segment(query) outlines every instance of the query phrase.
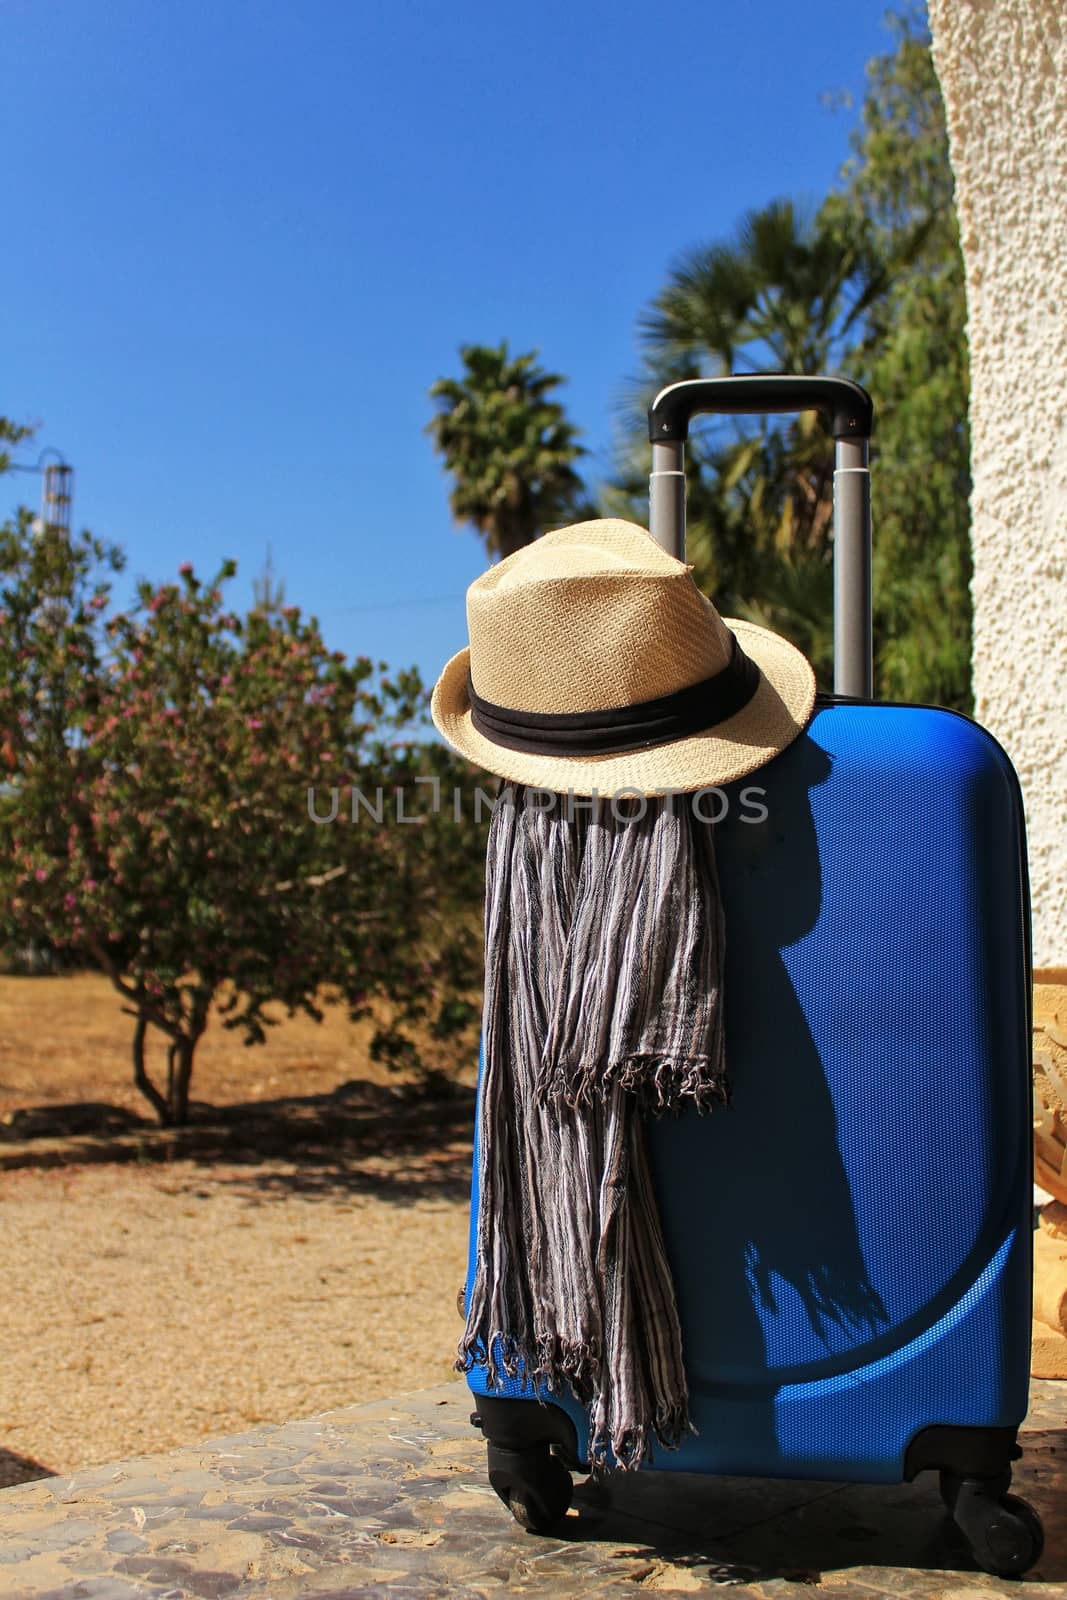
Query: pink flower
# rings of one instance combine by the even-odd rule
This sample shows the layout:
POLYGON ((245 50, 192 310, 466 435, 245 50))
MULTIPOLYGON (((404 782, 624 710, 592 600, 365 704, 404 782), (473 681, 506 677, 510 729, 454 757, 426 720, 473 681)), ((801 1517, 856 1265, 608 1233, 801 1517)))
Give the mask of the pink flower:
POLYGON ((69 892, 64 896, 64 906, 66 910, 72 911, 76 908, 77 902, 76 897, 73 893, 69 892))
POLYGON ((46 869, 42 867, 38 867, 35 872, 35 877, 37 881, 42 882, 46 880, 48 875, 46 869))
POLYGON ((260 729, 263 725, 262 720, 258 718, 249 718, 247 721, 247 726, 251 729, 260 729))
POLYGON ((97 881, 88 876, 83 882, 83 887, 86 892, 91 892, 97 888, 97 881))
POLYGON ((188 561, 183 561, 178 568, 178 573, 182 576, 187 576, 191 574, 193 570, 192 563, 188 561))

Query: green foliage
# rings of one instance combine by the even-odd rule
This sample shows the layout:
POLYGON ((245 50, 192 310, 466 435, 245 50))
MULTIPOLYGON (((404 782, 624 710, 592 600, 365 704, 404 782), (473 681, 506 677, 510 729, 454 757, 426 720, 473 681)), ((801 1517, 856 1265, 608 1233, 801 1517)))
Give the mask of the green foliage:
POLYGON ((667 381, 732 372, 773 370, 807 372, 818 370, 841 349, 854 324, 885 285, 885 270, 862 220, 846 216, 829 219, 821 212, 808 216, 791 200, 780 200, 744 215, 731 241, 686 251, 669 275, 668 282, 640 324, 647 348, 655 352, 658 373, 667 381))
POLYGON ((96 696, 101 643, 101 614, 109 601, 110 577, 125 565, 121 551, 85 533, 68 539, 50 527, 37 532, 33 515, 23 507, 15 520, 0 527, 0 776, 5 806, 20 798, 45 849, 60 848, 66 832, 50 796, 63 794, 81 757, 81 724, 96 696))
MULTIPOLYGON (((688 378, 767 370, 817 372, 841 365, 850 338, 885 285, 885 268, 862 218, 804 213, 788 200, 745 215, 731 241, 689 251, 670 272, 668 282, 641 323, 647 373, 640 381, 641 412, 664 383, 688 378)), ((810 657, 825 688, 832 679, 832 576, 831 507, 833 446, 811 415, 792 419, 715 419, 695 424, 687 453, 688 553, 698 580, 726 615, 741 617, 788 634, 810 657)), ((648 445, 634 436, 610 506, 641 520, 647 506, 648 445)))
POLYGON ((389 795, 431 770, 440 779, 470 780, 449 755, 396 735, 418 730, 426 697, 417 676, 328 650, 316 622, 293 607, 234 614, 222 595, 236 568, 229 562, 206 584, 184 563, 174 584, 140 584, 136 605, 102 623, 119 554, 87 536, 70 541, 49 530, 36 535, 27 513, 0 533, 0 754, 8 777, 0 796, 0 903, 7 936, 41 941, 103 967, 134 1013, 134 1076, 163 1123, 185 1120, 194 1051, 213 1003, 249 1043, 264 1039, 272 1002, 316 1016, 324 992, 361 1016, 385 999, 400 1022, 427 1017, 443 1028, 462 1025, 461 993, 477 979, 478 949, 469 914, 485 844, 472 823, 432 812, 413 827, 352 817, 351 792, 389 795), (148 1077, 144 1045, 150 1029, 166 1039, 169 1078, 162 1090, 148 1077), (329 824, 311 820, 328 813, 331 790, 346 798, 329 824))
MULTIPOLYGON (((631 425, 620 446, 619 470, 603 501, 606 511, 645 520, 649 453, 639 420, 659 387, 680 379, 746 371, 845 372, 867 385, 876 403, 874 474, 876 689, 881 695, 969 708, 970 579, 966 348, 963 280, 943 111, 927 39, 913 19, 895 19, 896 48, 871 63, 863 116, 840 187, 810 216, 785 199, 746 215, 731 239, 685 252, 640 324, 646 368, 626 398, 631 425)), ((832 679, 832 445, 810 416, 794 419, 720 420, 695 425, 688 457, 689 559, 724 613, 766 624, 792 637, 810 656, 824 689, 832 679)))
POLYGON ((13 423, 10 419, 0 416, 0 475, 11 470, 12 465, 10 451, 2 447, 9 445, 17 445, 24 440, 32 436, 34 430, 30 427, 13 423))
POLYGON ((893 266, 886 292, 872 305, 865 336, 848 367, 871 390, 876 402, 876 447, 871 496, 875 530, 876 680, 887 698, 926 700, 970 711, 971 604, 969 387, 964 276, 942 99, 926 35, 915 21, 896 18, 897 50, 870 63, 862 123, 838 204, 859 211, 868 221, 883 257, 893 266))
POLYGON ((461 378, 441 378, 428 391, 439 409, 427 428, 454 481, 449 504, 456 523, 472 525, 483 537, 490 556, 507 556, 536 538, 541 532, 587 514, 582 483, 573 465, 585 453, 560 404, 548 396, 563 380, 536 365, 537 351, 511 358, 505 341, 497 347, 466 345, 459 350, 465 369, 461 378))

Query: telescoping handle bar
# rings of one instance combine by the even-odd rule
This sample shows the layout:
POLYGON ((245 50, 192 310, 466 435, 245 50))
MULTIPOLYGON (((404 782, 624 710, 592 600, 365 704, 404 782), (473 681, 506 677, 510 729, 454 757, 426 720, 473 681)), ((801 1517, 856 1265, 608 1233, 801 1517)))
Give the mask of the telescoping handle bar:
POLYGON ((652 445, 652 472, 650 482, 650 533, 662 547, 681 560, 685 555, 685 495, 684 450, 690 419, 699 414, 753 415, 817 410, 836 443, 833 487, 834 573, 834 689, 837 694, 869 698, 873 691, 869 445, 873 421, 873 404, 865 389, 850 380, 836 377, 770 374, 691 380, 670 385, 659 393, 649 410, 649 435, 652 445))

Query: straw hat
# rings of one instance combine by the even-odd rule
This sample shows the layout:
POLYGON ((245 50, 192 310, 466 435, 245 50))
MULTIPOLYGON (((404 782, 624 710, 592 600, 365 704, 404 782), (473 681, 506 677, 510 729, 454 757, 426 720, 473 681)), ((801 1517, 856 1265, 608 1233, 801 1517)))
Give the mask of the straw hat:
POLYGON ((691 568, 663 551, 643 528, 612 518, 585 522, 550 532, 492 567, 467 589, 469 646, 448 661, 433 691, 431 712, 436 727, 456 750, 490 772, 522 784, 557 792, 608 797, 632 790, 649 796, 716 786, 751 773, 787 746, 805 727, 815 700, 814 672, 803 654, 782 637, 753 623, 723 619, 693 581, 691 568))

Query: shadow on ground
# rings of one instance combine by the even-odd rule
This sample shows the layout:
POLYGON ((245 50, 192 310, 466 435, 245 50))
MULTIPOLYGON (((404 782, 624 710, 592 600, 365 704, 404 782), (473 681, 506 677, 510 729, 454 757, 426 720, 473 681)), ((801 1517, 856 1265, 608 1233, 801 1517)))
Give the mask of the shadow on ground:
POLYGON ((401 1204, 424 1198, 465 1199, 469 1194, 475 1094, 473 1087, 435 1085, 430 1089, 352 1080, 325 1094, 284 1097, 217 1107, 194 1101, 186 1127, 166 1130, 126 1109, 95 1102, 29 1107, 11 1114, 0 1129, 0 1168, 77 1166, 90 1163, 190 1161, 204 1166, 247 1167, 247 1173, 226 1172, 222 1180, 265 1195, 298 1193, 326 1199, 360 1192, 401 1204))
POLYGON ((11 1487, 21 1483, 54 1476, 54 1470, 32 1457, 21 1454, 8 1448, 0 1447, 0 1489, 11 1487))
MULTIPOLYGON (((649 1573, 627 1574, 656 1588, 704 1589, 704 1585, 745 1585, 782 1581, 809 1586, 849 1573, 867 1581, 862 1591, 906 1596, 928 1591, 911 1586, 915 1568, 925 1575, 975 1572, 976 1564, 965 1537, 940 1502, 936 1473, 922 1472, 912 1483, 880 1485, 698 1477, 682 1474, 648 1472, 635 1479, 617 1475, 606 1488, 587 1482, 576 1485, 572 1511, 554 1538, 587 1546, 624 1547, 628 1556, 648 1558, 649 1573)), ((1024 1459, 1016 1470, 1011 1490, 1030 1501, 1043 1520, 1047 1545, 1030 1578, 1058 1586, 1067 1582, 1067 1550, 1062 1539, 1067 1509, 1061 1460, 1067 1433, 1056 1428, 1023 1433, 1024 1459)))
POLYGON ((20 1143, 28 1140, 62 1138, 87 1135, 97 1137, 129 1133, 150 1126, 145 1120, 129 1109, 103 1102, 87 1101, 20 1108, 7 1114, 0 1128, 0 1143, 20 1143))
MULTIPOLYGON (((616 1474, 604 1483, 577 1482, 569 1516, 541 1544, 549 1561, 564 1544, 582 1552, 578 1559, 596 1561, 598 1551, 643 1564, 624 1573, 625 1579, 657 1589, 710 1592, 710 1587, 780 1583, 813 1586, 856 1580, 856 1594, 915 1597, 932 1595, 930 1585, 939 1575, 979 1578, 978 1594, 992 1597, 994 1580, 979 1572, 970 1545, 940 1500, 936 1472, 923 1471, 911 1483, 877 1484, 700 1476, 649 1470, 635 1475, 616 1474)), ((1021 1433, 1024 1455, 1014 1472, 1012 1492, 1028 1500, 1043 1520, 1046 1544, 1029 1577, 1063 1594, 1067 1578, 1067 1485, 1063 1465, 1067 1432, 1052 1425, 1021 1433)), ((963 1597, 963 1586, 942 1592, 963 1597)))

